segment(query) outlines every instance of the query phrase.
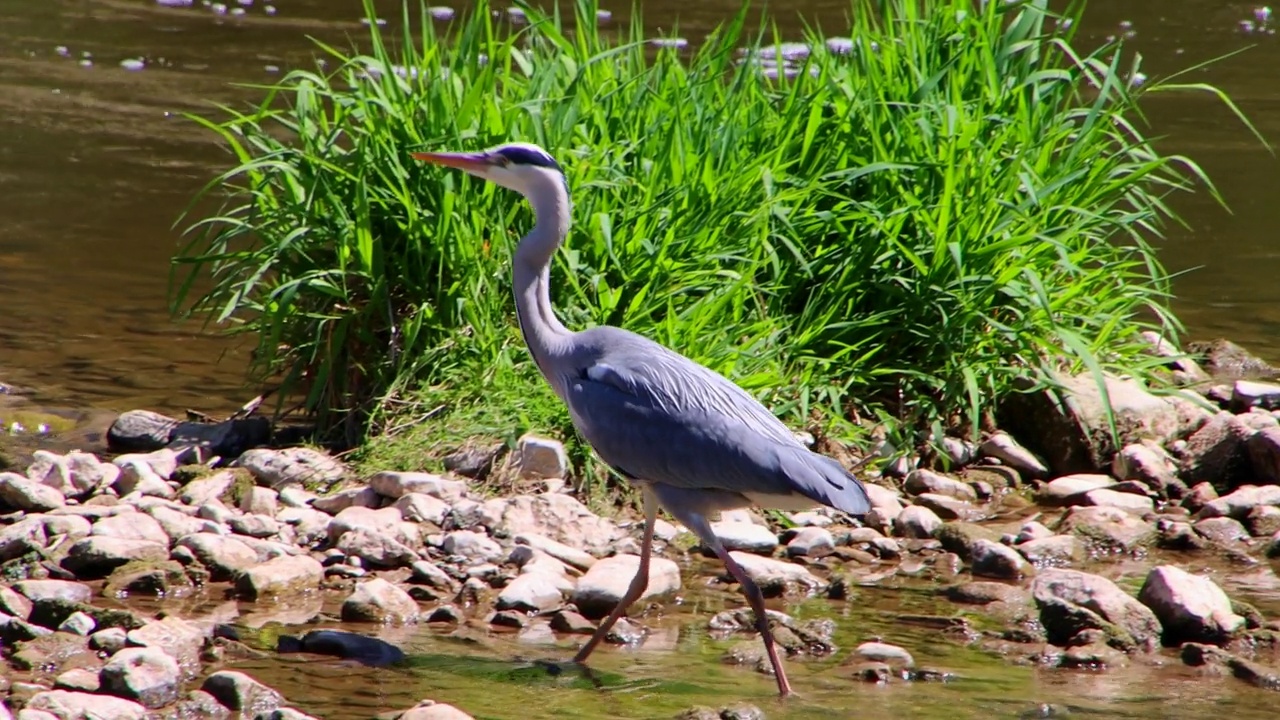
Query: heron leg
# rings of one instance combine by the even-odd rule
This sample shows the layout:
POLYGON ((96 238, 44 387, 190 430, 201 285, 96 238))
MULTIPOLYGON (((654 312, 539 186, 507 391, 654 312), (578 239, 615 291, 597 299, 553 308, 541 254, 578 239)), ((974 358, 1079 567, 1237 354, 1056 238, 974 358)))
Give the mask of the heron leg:
POLYGON ((639 599, 647 588, 649 579, 649 569, 658 503, 652 491, 647 486, 643 490, 645 520, 640 557, 637 572, 619 603, 600 625, 590 639, 579 651, 572 660, 577 663, 583 663, 597 646, 606 636, 618 619, 624 615, 629 606, 639 599))
POLYGON ((776 644, 768 622, 763 595, 758 586, 729 554, 727 550, 712 530, 705 514, 713 510, 726 509, 740 505, 732 501, 741 495, 724 493, 717 495, 705 490, 694 491, 656 484, 655 491, 663 507, 696 534, 721 560, 730 574, 741 586, 756 619, 756 627, 762 638, 768 658, 774 673, 780 695, 784 697, 793 694, 776 648, 776 644))

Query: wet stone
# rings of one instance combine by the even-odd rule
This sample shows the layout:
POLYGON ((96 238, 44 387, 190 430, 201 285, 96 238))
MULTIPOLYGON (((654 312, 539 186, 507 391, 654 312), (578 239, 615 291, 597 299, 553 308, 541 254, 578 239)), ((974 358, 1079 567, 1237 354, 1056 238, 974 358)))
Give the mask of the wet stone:
POLYGON ((915 663, 912 655, 902 647, 882 642, 866 642, 859 645, 854 651, 854 656, 867 661, 879 662, 898 667, 913 667, 915 663))
POLYGON ((65 632, 77 635, 86 636, 90 635, 96 626, 96 623, 92 617, 82 612, 77 611, 73 613, 60 623, 56 629, 60 632, 65 632))
POLYGON ((181 674, 178 664, 174 659, 158 648, 126 648, 113 655, 103 667, 99 675, 102 691, 128 699, 135 700, 147 708, 159 708, 174 702, 178 697, 181 674))
POLYGON ((380 577, 357 584, 355 591, 341 605, 341 616, 344 621, 355 622, 400 623, 414 622, 418 617, 419 611, 417 603, 403 590, 380 577))
POLYGON ((910 538, 931 538, 943 524, 942 519, 931 509, 921 506, 914 505, 904 509, 898 514, 894 523, 895 527, 902 536, 910 538))
POLYGON ((556 632, 570 634, 593 634, 597 626, 585 617, 578 613, 570 610, 560 610, 552 615, 550 621, 550 628, 556 632))
POLYGON ((86 668, 73 668, 58 675, 54 682, 54 688, 58 689, 94 693, 100 689, 100 673, 86 668))
POLYGON ((251 717, 260 713, 269 712, 279 707, 283 702, 283 698, 278 692, 255 680, 242 672, 224 670, 216 672, 207 677, 200 689, 208 693, 226 708, 235 711, 241 711, 243 715, 251 717))
POLYGON ((974 581, 948 588, 946 594, 949 600, 956 603, 984 605, 996 602, 1001 602, 1013 605, 1025 603, 1029 599, 1029 595, 1018 587, 998 582, 986 581, 974 581))
POLYGON ((971 549, 972 572, 976 575, 1008 579, 1017 579, 1032 574, 1033 570, 1024 558, 1013 548, 985 539, 979 539, 974 542, 971 549))

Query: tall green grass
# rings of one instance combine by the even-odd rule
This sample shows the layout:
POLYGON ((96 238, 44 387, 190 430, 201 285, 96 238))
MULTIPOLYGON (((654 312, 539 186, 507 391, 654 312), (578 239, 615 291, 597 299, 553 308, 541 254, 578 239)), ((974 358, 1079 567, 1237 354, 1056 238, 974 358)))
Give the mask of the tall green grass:
POLYGON ((265 91, 261 105, 204 123, 234 152, 236 164, 206 189, 230 197, 223 211, 193 223, 176 263, 174 306, 256 339, 255 378, 279 382, 328 428, 344 427, 350 440, 439 404, 506 403, 499 411, 535 427, 565 416, 534 374, 515 333, 508 270, 514 242, 533 223, 528 207, 508 191, 410 160, 414 149, 476 149, 516 139, 541 143, 562 161, 573 194, 575 227, 553 270, 554 301, 571 328, 606 322, 637 330, 732 376, 796 426, 867 418, 932 433, 978 426, 1018 377, 1045 378, 1050 370, 1111 369, 1145 376, 1149 361, 1137 331, 1177 332, 1167 275, 1150 243, 1172 215, 1165 198, 1206 178, 1189 158, 1161 154, 1146 135, 1138 106, 1143 95, 1165 91, 1218 90, 1163 81, 1130 84, 1138 60, 1115 45, 1083 49, 1072 34, 1084 7, 1074 6, 1061 27, 1044 2, 851 0, 851 51, 834 53, 816 28, 805 35, 813 52, 780 77, 763 75, 781 59, 765 45, 780 38, 748 31, 745 8, 692 50, 681 51, 647 44, 638 12, 630 29, 612 35, 596 27, 594 2, 578 0, 569 18, 528 9, 529 27, 506 27, 483 1, 441 35, 420 6, 404 6, 403 32, 386 35, 372 22, 365 55, 323 45, 331 71, 293 71, 265 91), (195 294, 193 280, 211 273, 212 290, 195 294))

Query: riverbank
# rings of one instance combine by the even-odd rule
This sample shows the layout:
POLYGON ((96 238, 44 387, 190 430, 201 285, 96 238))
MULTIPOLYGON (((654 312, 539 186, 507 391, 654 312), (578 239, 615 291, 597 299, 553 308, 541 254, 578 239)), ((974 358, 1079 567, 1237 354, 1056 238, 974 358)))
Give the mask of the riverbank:
MULTIPOLYGON (((369 710, 407 719, 517 716, 497 709, 534 691, 571 694, 591 677, 561 663, 626 589, 638 547, 637 517, 599 515, 572 494, 565 450, 557 440, 526 435, 509 453, 458 464, 447 474, 383 471, 356 478, 341 461, 309 448, 262 448, 261 421, 202 431, 133 412, 114 424, 110 438, 136 451, 112 456, 41 451, 0 476, 0 616, 5 704, 18 718, 77 718, 110 705, 114 717, 369 717, 369 710), (337 698, 296 688, 297 658, 362 677, 408 678, 380 699, 337 698), (506 497, 481 496, 475 477, 497 464, 514 479, 506 497), (417 632, 473 648, 407 650, 417 632), (518 670, 520 683, 485 686, 518 670)), ((926 697, 981 672, 974 658, 1059 674, 1148 675, 1162 682, 1194 676, 1262 695, 1280 686, 1280 414, 1280 385, 1257 380, 1271 369, 1230 345, 1205 348, 1206 370, 1186 358, 1170 359, 1168 370, 1204 391, 1160 398, 1123 379, 1107 380, 1121 443, 1112 444, 1092 379, 1069 380, 1068 412, 1055 411, 1035 396, 1004 411, 1003 432, 947 443, 949 471, 919 467, 911 457, 866 475, 874 508, 860 520, 822 509, 774 518, 743 511, 720 518, 715 530, 770 597, 773 623, 802 698, 789 706, 772 701, 760 644, 733 586, 684 529, 662 522, 649 593, 609 639, 623 647, 604 653, 602 687, 623 690, 641 674, 662 700, 619 716, 753 717, 788 717, 810 697, 832 712, 861 706, 866 686, 904 687, 903 696, 926 697), (672 670, 689 653, 711 658, 695 676, 672 670), (715 682, 729 683, 717 693, 672 691, 682 682, 715 682), (724 701, 714 708, 687 708, 708 697, 724 701), (742 700, 758 708, 721 709, 742 700)), ((1245 694, 1246 708, 1272 702, 1245 694)))

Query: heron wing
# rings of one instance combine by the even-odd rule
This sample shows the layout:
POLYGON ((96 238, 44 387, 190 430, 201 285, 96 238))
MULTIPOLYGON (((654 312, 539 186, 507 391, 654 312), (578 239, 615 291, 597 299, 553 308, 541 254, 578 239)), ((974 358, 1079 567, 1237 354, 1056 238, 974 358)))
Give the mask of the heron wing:
POLYGON ((795 494, 855 514, 865 513, 871 507, 861 483, 834 460, 807 450, 767 409, 733 383, 706 368, 655 344, 638 352, 606 354, 569 383, 567 401, 578 428, 606 462, 628 476, 683 488, 724 490, 750 495, 788 496, 795 494))

